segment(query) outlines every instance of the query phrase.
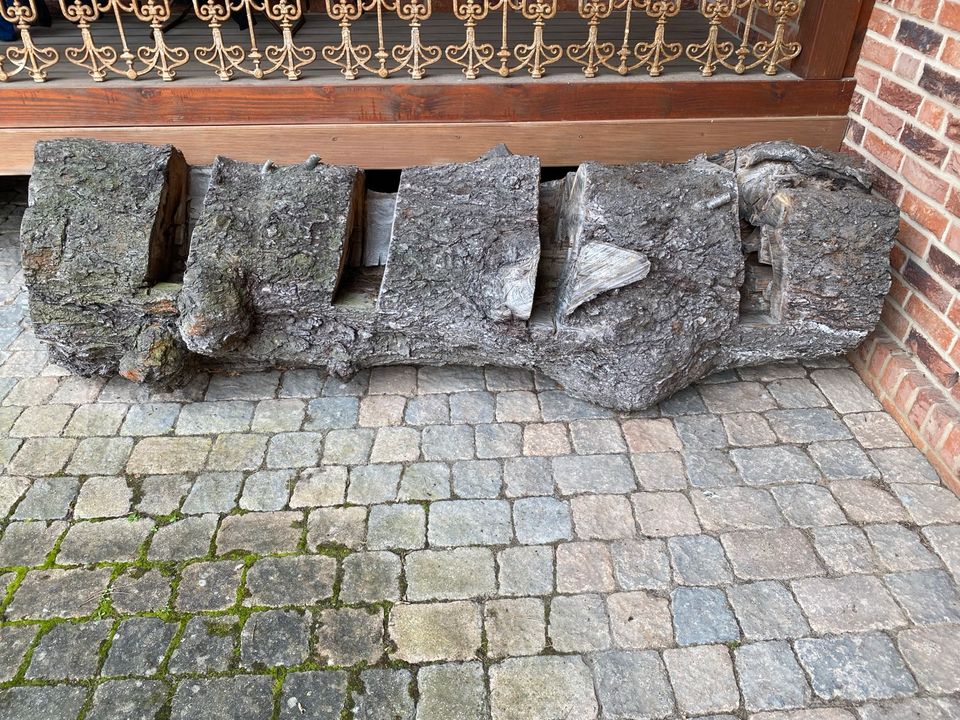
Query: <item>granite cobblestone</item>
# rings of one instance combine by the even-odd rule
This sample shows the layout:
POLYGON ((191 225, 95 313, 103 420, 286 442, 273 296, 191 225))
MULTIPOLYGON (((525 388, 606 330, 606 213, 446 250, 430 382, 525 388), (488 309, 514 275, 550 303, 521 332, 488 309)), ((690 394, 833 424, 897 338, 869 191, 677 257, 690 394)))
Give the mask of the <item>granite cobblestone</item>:
POLYGON ((702 718, 717 720, 941 720, 959 716, 960 612, 960 504, 843 360, 736 370, 711 377, 642 413, 619 414, 570 397, 546 377, 521 368, 379 367, 343 382, 315 370, 201 375, 173 392, 152 391, 121 379, 73 378, 51 363, 30 329, 15 232, 26 200, 21 186, 0 180, 0 718, 109 718, 395 720, 616 720, 702 718))

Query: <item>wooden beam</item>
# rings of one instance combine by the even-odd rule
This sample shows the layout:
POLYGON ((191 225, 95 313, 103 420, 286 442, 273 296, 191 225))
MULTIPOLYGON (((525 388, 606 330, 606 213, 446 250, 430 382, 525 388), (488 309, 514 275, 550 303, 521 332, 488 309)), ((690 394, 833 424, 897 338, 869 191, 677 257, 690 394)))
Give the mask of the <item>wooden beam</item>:
POLYGON ((854 77, 860 57, 862 46, 866 36, 870 20, 876 3, 875 0, 863 0, 859 17, 850 48, 844 74, 845 77, 854 77))
POLYGON ((764 140, 787 139, 808 145, 839 149, 847 124, 846 115, 829 117, 759 118, 748 119, 735 117, 708 119, 502 123, 421 123, 297 125, 281 127, 260 125, 191 127, 152 126, 113 128, 72 127, 39 129, 0 129, 0 174, 28 174, 32 168, 33 145, 37 140, 65 137, 91 137, 106 140, 173 144, 183 151, 189 164, 207 164, 218 154, 255 163, 270 159, 283 164, 301 162, 311 153, 319 154, 324 162, 357 165, 366 168, 391 168, 474 159, 497 143, 505 142, 514 152, 539 155, 546 166, 570 166, 589 160, 610 163, 627 163, 645 161, 683 161, 701 153, 713 152, 764 140))
POLYGON ((684 80, 637 78, 597 78, 586 82, 581 76, 570 74, 542 80, 502 80, 489 78, 475 81, 440 78, 410 81, 321 83, 306 80, 296 83, 244 81, 212 84, 185 80, 163 85, 119 82, 99 84, 59 81, 38 85, 31 83, 0 84, 0 128, 129 127, 140 125, 276 125, 408 122, 524 122, 755 117, 837 116, 847 112, 855 84, 851 81, 802 81, 795 78, 772 79, 751 77, 705 80, 696 75, 684 80))
POLYGON ((799 23, 798 41, 803 45, 802 54, 791 64, 791 71, 806 79, 839 79, 844 77, 864 4, 872 4, 874 0, 805 0, 799 23))

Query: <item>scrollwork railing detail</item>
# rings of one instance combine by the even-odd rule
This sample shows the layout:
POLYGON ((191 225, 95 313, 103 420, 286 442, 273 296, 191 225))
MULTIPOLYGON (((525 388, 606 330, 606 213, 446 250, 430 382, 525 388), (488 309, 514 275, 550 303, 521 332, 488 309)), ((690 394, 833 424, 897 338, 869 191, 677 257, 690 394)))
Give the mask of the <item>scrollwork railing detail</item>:
MULTIPOLYGON (((63 57, 97 83, 116 76, 133 80, 150 77, 169 83, 190 60, 210 69, 221 82, 245 76, 260 80, 275 75, 298 81, 314 63, 335 67, 347 81, 366 75, 386 79, 403 74, 417 81, 443 59, 471 80, 487 73, 505 78, 522 74, 537 80, 565 57, 577 65, 586 79, 608 72, 624 76, 643 69, 654 78, 685 61, 688 69, 693 62, 705 79, 722 72, 743 74, 754 70, 773 77, 802 51, 793 34, 804 0, 697 0, 696 6, 685 8, 687 0, 577 0, 577 13, 584 31, 575 42, 557 43, 557 31, 569 32, 568 20, 551 24, 559 13, 559 0, 452 0, 452 14, 462 26, 462 41, 442 46, 428 44, 434 0, 324 0, 325 13, 310 16, 309 23, 337 23, 337 40, 316 45, 316 34, 296 35, 305 18, 305 0, 191 0, 193 17, 206 25, 210 35, 190 49, 171 44, 176 35, 167 35, 185 19, 172 11, 173 0, 58 0, 60 12, 79 32, 78 43, 61 48, 63 57), (265 44, 254 29, 259 17, 269 22, 281 37, 272 44, 265 44), (145 45, 128 39, 128 23, 145 23, 150 39, 145 45), (116 33, 101 35, 97 27, 115 25, 116 33), (242 28, 241 35, 224 26, 233 19, 242 28), (376 34, 358 40, 358 27, 376 34), (701 22, 703 35, 694 25, 701 22)), ((0 0, 0 15, 18 29, 18 42, 0 53, 0 82, 20 75, 42 83, 61 57, 56 48, 36 46, 31 32, 36 31, 38 0, 0 0)))
POLYGON ((43 0, 12 0, 10 5, 0 2, 0 17, 15 26, 20 36, 20 45, 8 48, 0 58, 0 81, 5 81, 23 71, 35 82, 41 83, 47 80, 47 69, 58 63, 59 55, 55 49, 38 47, 34 42, 30 31, 31 25, 36 21, 38 13, 36 3, 43 0), (4 60, 12 66, 12 70, 8 72, 3 68, 4 60))
POLYGON ((264 0, 264 10, 268 19, 278 24, 281 30, 282 44, 266 46, 265 58, 274 65, 263 71, 265 75, 281 70, 288 80, 294 81, 300 78, 302 68, 313 63, 317 56, 316 50, 308 46, 298 46, 293 41, 293 26, 302 16, 301 0, 264 0))
POLYGON ((171 19, 170 0, 130 0, 125 8, 120 0, 112 0, 121 9, 133 13, 136 18, 142 22, 149 23, 153 40, 153 46, 142 46, 137 49, 137 57, 144 64, 144 68, 138 71, 138 75, 146 75, 155 71, 161 80, 168 82, 174 80, 177 68, 186 64, 191 56, 185 47, 172 47, 167 44, 163 30, 163 25, 171 19))
POLYGON ((81 35, 82 46, 66 48, 64 54, 68 61, 87 70, 91 78, 96 82, 103 82, 111 71, 125 76, 125 71, 117 67, 119 57, 117 51, 110 45, 98 46, 94 41, 91 28, 93 23, 97 21, 103 13, 110 10, 110 2, 74 0, 68 4, 67 0, 59 0, 61 12, 67 20, 77 25, 81 35))

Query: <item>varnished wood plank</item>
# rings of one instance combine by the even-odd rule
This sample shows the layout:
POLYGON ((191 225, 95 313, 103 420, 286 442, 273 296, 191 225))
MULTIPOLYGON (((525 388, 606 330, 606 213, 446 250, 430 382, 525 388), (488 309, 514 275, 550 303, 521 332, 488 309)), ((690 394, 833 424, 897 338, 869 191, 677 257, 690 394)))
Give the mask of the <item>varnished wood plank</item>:
POLYGON ((332 83, 260 83, 251 80, 203 85, 170 83, 162 86, 142 86, 136 83, 64 87, 23 84, 0 86, 0 127, 13 128, 134 126, 140 124, 169 125, 284 125, 334 123, 499 121, 506 122, 616 120, 838 115, 846 113, 854 87, 853 81, 800 81, 796 79, 691 79, 685 80, 616 78, 586 80, 573 74, 533 81, 440 79, 433 81, 364 81, 332 83))
POLYGON ((863 0, 861 7, 860 14, 849 51, 847 61, 844 72, 845 77, 854 77, 871 16, 877 0, 863 0))
POLYGON ((355 164, 367 168, 391 168, 474 159, 497 143, 504 142, 516 153, 538 154, 546 166, 570 166, 588 160, 612 163, 651 161, 682 161, 700 153, 717 151, 762 140, 787 139, 809 145, 838 149, 847 125, 847 116, 826 117, 732 118, 674 120, 500 123, 429 123, 293 125, 279 129, 273 126, 251 126, 0 129, 0 174, 26 174, 31 170, 33 145, 37 140, 64 137, 94 137, 106 140, 172 143, 182 150, 190 164, 207 164, 218 154, 257 163, 269 158, 278 163, 296 163, 315 152, 327 163, 355 164))
POLYGON ((809 79, 838 79, 844 76, 849 54, 854 41, 862 6, 867 0, 806 0, 800 19, 797 41, 803 45, 802 53, 791 65, 791 70, 802 77, 809 79))

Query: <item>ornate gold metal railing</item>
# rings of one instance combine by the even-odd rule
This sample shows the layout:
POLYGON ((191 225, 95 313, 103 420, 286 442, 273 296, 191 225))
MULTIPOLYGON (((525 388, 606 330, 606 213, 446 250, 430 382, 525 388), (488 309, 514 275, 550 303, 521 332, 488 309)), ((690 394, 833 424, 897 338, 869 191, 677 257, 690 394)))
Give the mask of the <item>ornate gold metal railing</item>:
MULTIPOLYGON (((430 19, 436 16, 430 0, 325 0, 325 14, 310 14, 311 22, 329 23, 339 42, 312 45, 295 37, 295 28, 304 15, 303 0, 191 0, 193 15, 208 27, 207 43, 193 48, 192 58, 225 82, 243 75, 260 80, 276 73, 296 81, 310 65, 336 67, 344 78, 405 76, 421 79, 429 67, 444 59, 470 80, 485 75, 543 77, 553 65, 564 59, 579 66, 587 79, 608 72, 625 75, 642 70, 656 78, 681 59, 694 64, 705 78, 725 70, 739 75, 758 68, 769 76, 801 53, 801 45, 790 38, 802 8, 803 0, 699 0, 695 9, 687 9, 689 0, 578 0, 576 16, 582 24, 583 38, 564 45, 550 39, 550 21, 558 16, 558 0, 452 0, 452 16, 461 23, 462 41, 430 44, 430 19), (700 19, 698 38, 678 37, 673 22, 683 11, 700 19), (256 17, 265 18, 279 34, 279 42, 265 44, 256 28, 256 17), (224 25, 233 18, 244 27, 243 42, 225 40, 224 25), (359 28, 375 31, 371 40, 357 40, 359 28)), ((132 80, 150 76, 171 82, 192 57, 187 47, 172 44, 166 28, 172 17, 171 0, 58 0, 62 14, 79 32, 78 45, 64 48, 63 57, 99 83, 115 75, 132 80), (95 38, 95 29, 112 26, 109 42, 95 38), (148 32, 149 42, 131 41, 133 27, 141 38, 148 32)), ((0 53, 0 82, 23 76, 42 83, 61 57, 55 48, 35 45, 31 32, 37 20, 37 0, 0 0, 0 15, 15 26, 19 39, 0 53)))

